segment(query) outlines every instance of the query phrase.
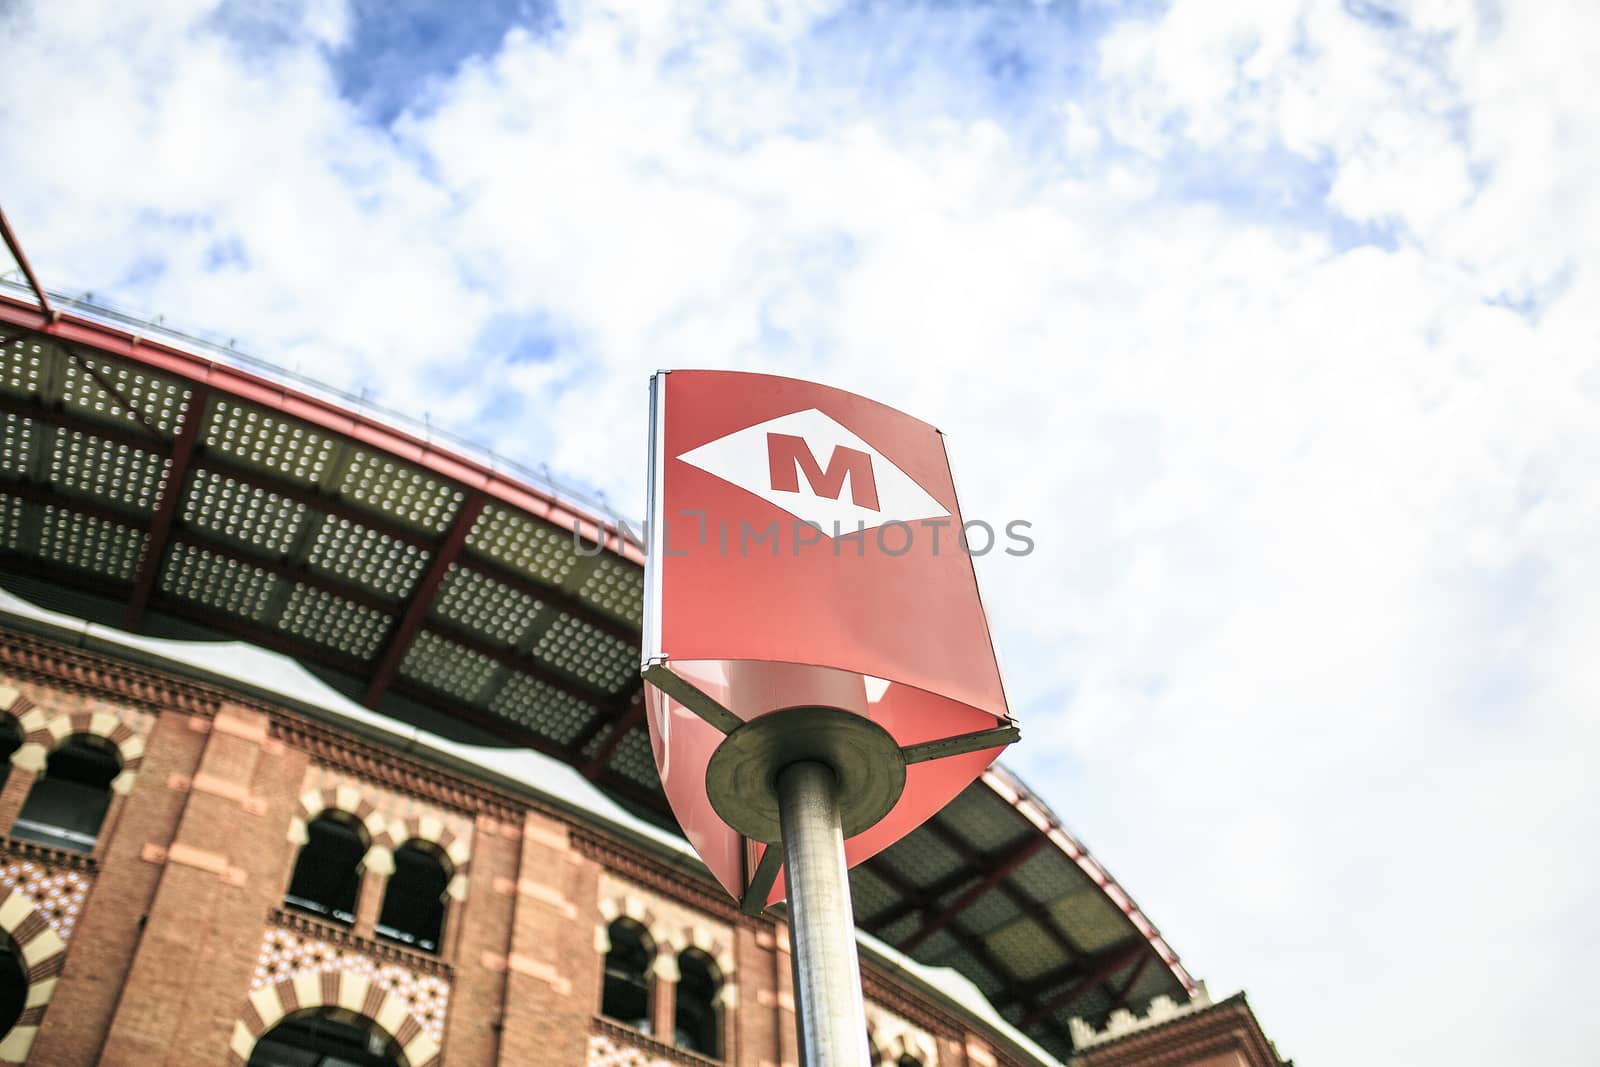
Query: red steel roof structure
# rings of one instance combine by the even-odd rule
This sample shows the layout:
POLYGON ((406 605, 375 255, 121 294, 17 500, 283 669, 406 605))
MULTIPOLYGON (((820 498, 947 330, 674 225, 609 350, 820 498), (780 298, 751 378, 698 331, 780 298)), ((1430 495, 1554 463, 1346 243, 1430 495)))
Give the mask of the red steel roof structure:
MULTIPOLYGON (((0 227, 24 284, 0 282, 0 583, 23 596, 98 621, 164 636, 241 639, 291 656, 370 708, 458 740, 531 748, 564 760, 619 801, 671 827, 643 723, 638 672, 643 552, 621 529, 564 493, 399 428, 341 401, 242 366, 242 358, 91 305, 67 303, 39 285, 0 214, 0 227)), ((954 967, 983 990, 1003 1016, 1057 1057, 1070 1052, 1069 1018, 1101 1022, 1117 1007, 1139 1010, 1158 994, 1186 1000, 1196 987, 1158 931, 1104 868, 1013 775, 995 767, 911 835, 851 873, 858 926, 922 962, 954 967)))

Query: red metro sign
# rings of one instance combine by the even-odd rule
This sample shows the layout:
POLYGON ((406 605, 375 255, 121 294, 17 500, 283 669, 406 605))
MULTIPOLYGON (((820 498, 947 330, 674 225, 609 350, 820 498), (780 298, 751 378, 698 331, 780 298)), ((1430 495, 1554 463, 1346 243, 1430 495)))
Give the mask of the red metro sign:
POLYGON ((853 866, 901 838, 949 802, 1018 736, 1009 714, 970 555, 963 550, 962 521, 942 436, 935 428, 884 405, 836 389, 782 377, 735 372, 671 371, 652 378, 651 470, 643 677, 654 756, 666 796, 690 842, 725 888, 753 912, 785 897, 773 779, 786 763, 811 758, 830 764, 839 780, 847 865, 853 866))

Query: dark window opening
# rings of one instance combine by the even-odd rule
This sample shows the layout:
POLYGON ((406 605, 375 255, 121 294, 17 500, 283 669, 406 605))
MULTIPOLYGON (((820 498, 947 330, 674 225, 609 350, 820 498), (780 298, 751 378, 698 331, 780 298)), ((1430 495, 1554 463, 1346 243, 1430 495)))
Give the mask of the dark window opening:
POLYGON ((319 1008, 292 1014, 259 1039, 248 1061, 248 1067, 401 1067, 400 1051, 394 1042, 368 1019, 340 1009, 319 1008))
POLYGON ((111 783, 120 772, 120 758, 115 748, 102 738, 80 734, 68 739, 49 755, 44 774, 35 781, 15 822, 13 835, 61 848, 85 852, 93 850, 111 801, 111 783))
POLYGON ((681 954, 678 959, 679 979, 677 984, 674 1029, 674 1045, 716 1059, 720 1054, 720 1019, 718 1004, 721 982, 715 963, 703 952, 691 949, 681 954))
POLYGON ((394 851, 394 872, 389 878, 376 930, 379 935, 430 952, 438 952, 445 914, 445 895, 450 879, 449 871, 437 854, 414 841, 394 851))
POLYGON ((646 1034, 650 1033, 651 970, 655 953, 654 946, 642 926, 630 920, 620 919, 610 924, 608 931, 610 946, 605 958, 601 1013, 646 1034))
POLYGON ((308 838, 298 857, 285 900, 287 906, 353 926, 361 875, 360 866, 368 847, 364 829, 344 813, 326 812, 307 825, 308 838))
POLYGON ((923 1067, 921 1061, 910 1054, 902 1054, 897 1061, 897 1067, 923 1067))
POLYGON ((3 789, 11 771, 11 758, 21 746, 23 742, 23 735, 17 723, 8 717, 2 717, 0 721, 0 789, 3 789))
POLYGON ((8 937, 0 933, 0 1038, 4 1037, 16 1024, 25 1007, 28 988, 25 968, 15 943, 8 937))

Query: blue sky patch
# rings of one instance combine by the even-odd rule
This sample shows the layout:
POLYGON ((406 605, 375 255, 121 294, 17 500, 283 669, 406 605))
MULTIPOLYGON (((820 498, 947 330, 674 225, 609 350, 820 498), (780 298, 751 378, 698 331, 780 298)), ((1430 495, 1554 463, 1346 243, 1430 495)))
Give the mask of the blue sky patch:
POLYGON ((507 32, 518 26, 536 34, 550 33, 559 23, 553 4, 547 0, 490 0, 469 4, 441 4, 428 0, 352 0, 354 23, 350 40, 342 47, 332 51, 330 61, 341 95, 356 105, 371 121, 386 125, 425 95, 429 83, 453 74, 469 58, 496 53, 507 32))

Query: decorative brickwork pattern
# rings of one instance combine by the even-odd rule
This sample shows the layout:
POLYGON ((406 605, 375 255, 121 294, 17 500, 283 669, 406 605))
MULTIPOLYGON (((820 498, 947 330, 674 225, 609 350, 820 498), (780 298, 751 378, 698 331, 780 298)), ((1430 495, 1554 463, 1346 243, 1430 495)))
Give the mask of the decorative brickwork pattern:
MULTIPOLYGON (((93 857, 0 837, 0 908, 32 979, 24 1024, 0 1041, 0 1067, 30 1054, 33 1063, 90 1063, 116 1048, 128 1063, 177 1054, 184 1062, 245 1064, 259 1037, 292 1012, 326 1006, 357 1013, 398 1042, 406 1067, 436 1067, 448 1041, 450 1067, 492 1067, 496 1064, 723 1067, 715 1062, 594 1015, 600 1007, 602 945, 590 942, 612 916, 629 916, 647 927, 658 947, 653 1034, 670 1033, 680 955, 696 949, 715 961, 722 980, 723 1062, 758 1067, 796 1062, 786 931, 769 916, 744 916, 703 873, 534 794, 515 792, 257 698, 19 633, 0 631, 0 703, 42 748, 78 731, 113 738, 126 763, 141 762, 144 784, 114 803, 93 857), (384 940, 374 929, 386 886, 370 854, 354 926, 344 927, 276 909, 297 859, 285 837, 329 807, 349 812, 384 853, 410 840, 431 842, 456 874, 475 871, 467 897, 450 907, 438 957, 384 940), (138 965, 139 984, 119 984, 138 965)), ((878 1057, 908 1053, 930 1067, 1023 1067, 1032 1060, 899 973, 862 962, 878 1057)), ((1195 1064, 1192 1027, 1220 1021, 1214 1009, 1088 1048, 1084 1067, 1134 1067, 1128 1053, 1183 1038, 1181 1060, 1162 1050, 1160 1067, 1195 1064)), ((33 775, 14 768, 5 800, 14 819, 33 775)))
POLYGON ((34 903, 34 898, 17 885, 9 885, 0 892, 0 927, 15 944, 28 984, 28 991, 23 1012, 14 1026, 0 1043, 0 1064, 20 1064, 26 1061, 65 962, 66 942, 49 919, 34 903))
POLYGON ((1114 1013, 1107 1027, 1098 1031, 1086 1025, 1074 1028, 1074 1036, 1085 1041, 1072 1060, 1077 1067, 1184 1067, 1227 1064, 1231 1067, 1289 1067, 1261 1029, 1242 992, 1212 1004, 1202 988, 1202 1003, 1188 1010, 1157 997, 1144 1017, 1114 1013))
POLYGON ((364 862, 369 869, 384 875, 393 873, 393 849, 412 841, 425 841, 437 847, 449 860, 452 876, 448 891, 454 901, 464 900, 467 884, 466 868, 470 862, 473 819, 461 813, 449 811, 328 768, 313 766, 307 773, 299 808, 289 830, 290 840, 303 845, 307 839, 307 824, 326 811, 341 811, 365 826, 370 846, 364 862))
POLYGON ((232 1036, 230 1064, 244 1064, 259 1038, 290 1013, 314 1007, 339 1007, 366 1017, 401 1046, 408 1067, 427 1067, 438 1064, 451 987, 448 971, 434 961, 419 958, 397 961, 398 951, 364 944, 346 933, 318 930, 314 923, 284 917, 285 925, 271 927, 265 932, 247 1004, 232 1036))
POLYGON ((587 1046, 586 1067, 708 1067, 719 1062, 708 1059, 690 1051, 670 1046, 613 1023, 602 1017, 596 1017, 592 1022, 592 1029, 587 1046))
POLYGON ((126 795, 131 789, 144 756, 145 738, 153 722, 151 715, 95 701, 64 709, 59 709, 38 705, 11 685, 0 685, 0 708, 15 718, 25 741, 10 759, 13 767, 37 774, 45 769, 50 752, 72 736, 87 735, 101 738, 117 749, 122 770, 112 784, 113 792, 126 795))
POLYGON ((688 879, 681 869, 671 867, 635 849, 627 847, 582 825, 569 826, 569 836, 575 851, 628 881, 654 890, 664 896, 670 896, 730 926, 744 925, 751 929, 771 931, 773 924, 772 919, 744 915, 726 893, 706 879, 688 879))
MULTIPOLYGON (((947 1013, 933 1006, 925 999, 913 993, 902 984, 863 960, 862 969, 863 988, 866 1001, 904 1021, 908 1027, 933 1037, 937 1041, 960 1041, 963 1031, 957 1022, 947 1013)), ((995 1050, 1002 1063, 1006 1062, 1004 1052, 995 1050)))
POLYGON ((1166 995, 1154 997, 1143 1016, 1137 1016, 1126 1009, 1118 1009, 1112 1012, 1104 1028, 1097 1031, 1089 1022, 1075 1017, 1068 1021, 1075 1048, 1082 1050, 1112 1041, 1202 1010, 1211 1006, 1211 1000, 1202 986, 1201 994, 1180 1006, 1166 995))
POLYGON ((877 1004, 869 1001, 865 1004, 868 1027, 869 1040, 873 1053, 872 1064, 895 1067, 902 1062, 902 1058, 909 1056, 924 1067, 939 1067, 938 1044, 931 1034, 900 1016, 877 1004))
POLYGON ((588 1040, 587 1067, 668 1067, 667 1059, 652 1056, 644 1050, 632 1045, 622 1043, 609 1035, 591 1035, 588 1040))
MULTIPOLYGON (((391 818, 380 844, 391 851, 414 840, 435 845, 449 861, 452 876, 447 891, 451 899, 459 902, 465 898, 467 883, 467 867, 470 861, 472 821, 461 816, 441 813, 434 809, 391 818)), ((408 806, 415 807, 415 801, 408 801, 408 806)))
POLYGON ((11 859, 0 873, 0 892, 20 891, 30 899, 48 924, 65 941, 69 941, 93 881, 85 873, 70 869, 53 869, 29 860, 11 859))
POLYGON ((613 920, 625 916, 637 922, 649 932, 657 948, 656 975, 669 981, 677 981, 676 957, 689 948, 699 949, 714 961, 722 979, 721 1002, 730 1007, 736 1003, 735 961, 733 928, 672 899, 642 890, 636 885, 607 873, 601 875, 599 909, 601 920, 597 926, 596 943, 602 952, 609 949, 607 929, 613 920))
POLYGON ((296 715, 271 702, 14 631, 0 632, 0 668, 19 682, 37 683, 57 693, 93 696, 153 714, 176 711, 209 719, 227 702, 270 716, 272 737, 313 754, 319 761, 441 804, 486 813, 504 821, 519 822, 523 811, 531 808, 557 816, 557 809, 411 757, 355 740, 335 729, 296 715))
POLYGON ((34 706, 32 700, 23 694, 16 688, 8 684, 0 684, 0 711, 7 713, 14 719, 20 720, 21 716, 34 706))

